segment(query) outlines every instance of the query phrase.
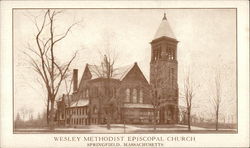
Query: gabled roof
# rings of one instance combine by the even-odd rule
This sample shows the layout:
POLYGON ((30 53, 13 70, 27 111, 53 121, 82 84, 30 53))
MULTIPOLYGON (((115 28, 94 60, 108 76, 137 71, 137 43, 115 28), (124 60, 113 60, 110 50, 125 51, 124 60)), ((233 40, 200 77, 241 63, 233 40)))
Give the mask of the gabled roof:
POLYGON ((83 73, 83 79, 91 79, 91 75, 92 75, 89 69, 89 67, 87 63, 83 73))
MULTIPOLYGON (((105 78, 105 74, 103 73, 106 73, 102 71, 104 71, 102 66, 92 65, 88 65, 89 70, 92 76, 91 79, 101 78, 105 78)), ((120 67, 122 68, 114 68, 113 73, 111 77, 111 78, 115 79, 119 79, 120 81, 120 79, 129 68, 130 67, 123 68, 125 67, 120 67)))
POLYGON ((148 83, 148 82, 146 78, 141 70, 138 65, 136 61, 135 63, 132 67, 132 68, 129 69, 126 73, 126 75, 125 73, 121 80, 130 79, 130 78, 135 76, 133 76, 135 72, 136 74, 137 72, 136 78, 142 80, 147 83, 148 83))
MULTIPOLYGON (((136 64, 137 63, 128 65, 122 67, 114 68, 113 73, 111 78, 121 80, 125 77, 128 73, 136 64)), ((100 66, 87 64, 85 70, 85 71, 89 71, 91 75, 91 79, 102 78, 106 77, 104 76, 102 67, 100 66), (87 69, 89 70, 86 70, 87 69)))
MULTIPOLYGON (((84 80, 93 80, 99 78, 105 78, 105 76, 103 74, 103 68, 101 66, 86 64, 86 66, 82 77, 79 85, 79 89, 83 84, 84 80)), ((143 79, 148 83, 148 81, 145 77, 145 76, 142 72, 137 63, 135 62, 136 63, 132 64, 126 66, 115 68, 111 78, 116 79, 122 81, 129 73, 133 68, 137 70, 140 74, 140 77, 143 79)))
POLYGON ((117 71, 114 73, 117 73, 113 76, 117 79, 122 80, 134 66, 134 64, 129 64, 131 65, 128 65, 118 68, 114 71, 117 71))
POLYGON ((89 63, 88 67, 92 77, 90 78, 92 79, 101 78, 99 77, 104 77, 103 70, 104 69, 100 66, 94 65, 90 65, 89 63))
POLYGON ((176 38, 167 20, 166 15, 164 12, 164 16, 160 25, 154 37, 154 39, 157 39, 164 36, 167 37, 171 38, 176 39, 176 38))
MULTIPOLYGON (((130 64, 132 65, 129 65, 121 67, 115 68, 113 69, 113 73, 111 78, 121 80, 125 77, 127 73, 131 70, 134 65, 135 64, 130 64)), ((103 68, 101 66, 93 65, 88 65, 89 70, 92 76, 91 79, 101 78, 105 78, 105 75, 103 73, 103 68)))

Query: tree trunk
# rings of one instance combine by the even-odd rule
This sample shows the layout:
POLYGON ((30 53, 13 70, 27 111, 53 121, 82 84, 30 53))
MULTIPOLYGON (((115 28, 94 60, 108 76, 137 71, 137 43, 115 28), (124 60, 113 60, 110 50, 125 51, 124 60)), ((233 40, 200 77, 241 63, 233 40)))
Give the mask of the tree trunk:
POLYGON ((110 114, 108 112, 107 117, 107 128, 109 131, 111 127, 110 124, 110 114))
POLYGON ((69 127, 71 127, 71 123, 72 113, 70 111, 72 110, 68 111, 70 112, 69 121, 69 127))
POLYGON ((47 99, 47 110, 46 115, 47 125, 48 127, 50 122, 49 121, 49 113, 50 109, 49 111, 49 105, 50 101, 49 100, 49 96, 47 99))
POLYGON ((219 108, 217 108, 216 113, 216 132, 218 129, 218 120, 219 112, 219 108))
POLYGON ((121 121, 123 121, 124 127, 124 135, 126 132, 126 121, 125 114, 125 110, 120 109, 122 110, 120 110, 121 117, 121 121))
POLYGON ((191 131, 191 121, 190 117, 191 113, 190 114, 190 109, 188 109, 188 130, 191 131))
POLYGON ((124 135, 126 132, 126 125, 125 120, 123 121, 124 127, 124 135))
POLYGON ((154 131, 156 131, 156 107, 154 110, 154 131))
POLYGON ((54 114, 55 116, 54 111, 54 104, 55 98, 52 97, 50 100, 51 100, 51 108, 49 118, 49 126, 51 130, 54 130, 54 118, 55 118, 54 114))

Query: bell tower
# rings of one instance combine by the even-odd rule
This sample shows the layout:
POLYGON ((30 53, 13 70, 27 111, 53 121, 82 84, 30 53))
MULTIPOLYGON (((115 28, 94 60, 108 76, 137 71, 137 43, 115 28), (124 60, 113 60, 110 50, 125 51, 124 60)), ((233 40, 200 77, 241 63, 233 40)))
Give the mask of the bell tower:
POLYGON ((151 42, 151 51, 150 74, 150 83, 153 89, 154 95, 160 103, 159 108, 159 124, 174 124, 178 122, 178 86, 177 82, 178 74, 177 48, 178 42, 173 33, 169 24, 165 12, 164 16, 160 25, 156 33, 154 38, 151 42))

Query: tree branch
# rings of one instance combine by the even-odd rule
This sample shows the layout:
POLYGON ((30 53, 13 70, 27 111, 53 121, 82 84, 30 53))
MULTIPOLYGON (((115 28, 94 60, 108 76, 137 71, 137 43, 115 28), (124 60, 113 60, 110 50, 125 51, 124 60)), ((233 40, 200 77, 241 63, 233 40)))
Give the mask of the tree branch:
POLYGON ((55 65, 58 69, 60 71, 61 77, 55 89, 55 96, 57 94, 62 81, 65 77, 67 70, 68 72, 69 66, 70 66, 72 62, 75 58, 77 54, 77 51, 68 63, 65 68, 63 72, 63 69, 62 71, 58 64, 54 63, 55 65))

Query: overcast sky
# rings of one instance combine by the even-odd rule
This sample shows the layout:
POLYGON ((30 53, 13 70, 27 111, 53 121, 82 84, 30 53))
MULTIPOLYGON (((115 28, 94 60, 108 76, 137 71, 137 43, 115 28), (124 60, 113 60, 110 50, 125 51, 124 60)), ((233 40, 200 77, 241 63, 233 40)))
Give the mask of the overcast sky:
MULTIPOLYGON (((208 110, 208 101, 213 92, 214 84, 212 83, 214 79, 215 69, 220 69, 222 77, 222 94, 224 107, 222 111, 224 115, 236 115, 236 16, 236 11, 233 9, 64 9, 64 13, 56 20, 57 31, 61 32, 72 23, 81 20, 81 24, 72 29, 72 32, 55 48, 57 58, 63 61, 70 58, 75 50, 80 50, 77 58, 72 65, 71 69, 75 68, 79 69, 79 80, 81 77, 86 63, 97 64, 99 60, 99 56, 98 51, 104 48, 108 40, 118 55, 117 66, 122 66, 138 62, 141 69, 149 81, 150 44, 160 24, 163 17, 163 13, 166 12, 167 19, 172 29, 174 34, 179 42, 177 50, 178 54, 178 81, 180 92, 182 92, 183 78, 186 70, 190 69, 191 75, 195 80, 197 87, 196 95, 194 100, 195 104, 194 112, 201 114, 208 110)), ((36 16, 41 14, 41 10, 28 9, 24 10, 14 10, 14 33, 15 91, 15 112, 24 106, 31 108, 36 112, 41 112, 45 108, 44 93, 35 81, 37 75, 29 67, 27 63, 27 59, 22 53, 25 49, 27 43, 33 44, 34 40, 35 27, 31 20, 31 15, 36 16)), ((181 100, 179 104, 183 104, 181 100)))

